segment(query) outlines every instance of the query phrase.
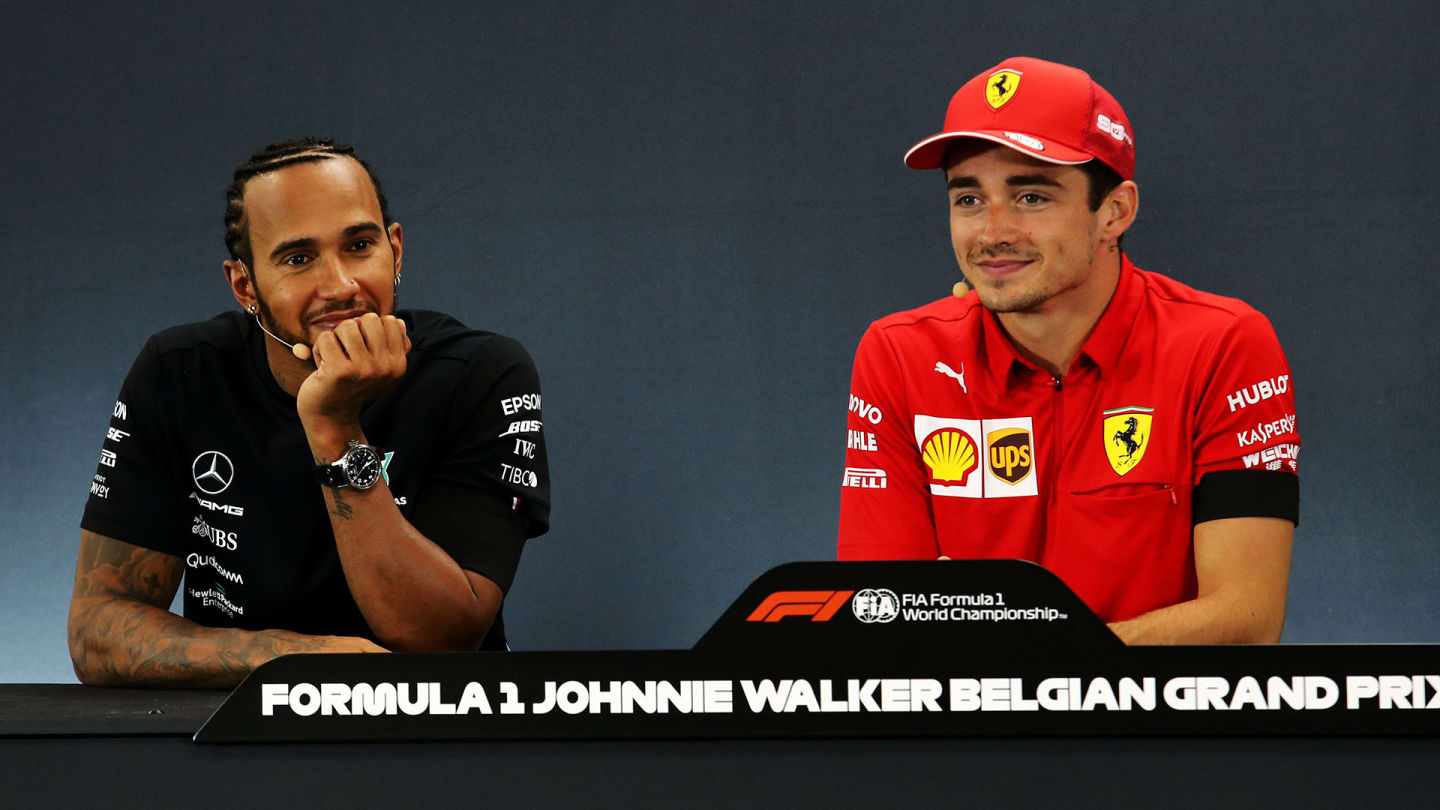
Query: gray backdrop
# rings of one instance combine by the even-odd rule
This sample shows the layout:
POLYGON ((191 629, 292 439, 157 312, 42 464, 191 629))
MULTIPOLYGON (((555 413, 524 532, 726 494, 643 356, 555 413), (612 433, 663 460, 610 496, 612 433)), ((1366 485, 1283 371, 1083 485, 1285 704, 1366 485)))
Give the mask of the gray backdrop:
POLYGON ((118 385, 147 334, 234 306, 221 279, 223 190, 233 168, 269 139, 324 132, 357 144, 384 181, 407 238, 405 305, 433 307, 524 341, 542 370, 554 489, 553 531, 529 547, 506 611, 517 649, 688 647, 751 578, 784 560, 833 558, 851 352, 870 320, 943 296, 956 276, 939 177, 902 168, 903 150, 938 128, 949 96, 968 77, 1012 54, 1040 56, 1083 66, 1125 104, 1137 136, 1143 207, 1126 245, 1138 265, 1251 303, 1270 316, 1293 364, 1303 438, 1303 523, 1296 537, 1286 641, 1437 641, 1437 392, 1435 217, 1438 90, 1430 67, 1440 15, 1434 2, 1193 4, 850 2, 712 4, 593 3, 303 4, 252 2, 232 10, 102 2, 67 11, 6 7, 0 38, 0 274, 4 284, 0 574, 0 681, 72 681, 63 630, 82 506, 118 385))

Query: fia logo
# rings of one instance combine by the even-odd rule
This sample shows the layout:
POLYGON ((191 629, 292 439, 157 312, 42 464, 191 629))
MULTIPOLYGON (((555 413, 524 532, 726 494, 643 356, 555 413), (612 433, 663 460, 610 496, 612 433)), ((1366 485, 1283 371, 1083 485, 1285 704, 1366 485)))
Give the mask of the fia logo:
POLYGON ((855 594, 851 604, 853 613, 859 621, 866 624, 890 622, 898 616, 899 598, 892 590, 883 589, 864 589, 855 594))

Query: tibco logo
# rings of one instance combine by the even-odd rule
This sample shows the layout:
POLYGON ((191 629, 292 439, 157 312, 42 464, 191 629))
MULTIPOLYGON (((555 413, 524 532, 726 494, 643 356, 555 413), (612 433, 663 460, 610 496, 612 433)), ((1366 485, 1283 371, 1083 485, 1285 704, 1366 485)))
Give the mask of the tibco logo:
POLYGON ((847 590, 815 590, 813 591, 781 591, 772 593, 746 618, 747 622, 776 622, 789 616, 810 616, 812 622, 826 622, 841 608, 854 592, 847 590))

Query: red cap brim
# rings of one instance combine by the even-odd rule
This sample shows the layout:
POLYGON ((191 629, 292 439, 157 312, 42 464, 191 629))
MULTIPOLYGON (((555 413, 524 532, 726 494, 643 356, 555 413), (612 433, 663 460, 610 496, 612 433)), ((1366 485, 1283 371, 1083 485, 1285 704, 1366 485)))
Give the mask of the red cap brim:
POLYGON ((992 141, 1042 161, 1065 165, 1075 165, 1093 160, 1094 156, 1080 150, 1024 133, 995 130, 991 131, 962 131, 942 132, 924 139, 911 148, 904 157, 905 166, 915 169, 935 169, 941 167, 951 141, 960 138, 976 138, 992 141))

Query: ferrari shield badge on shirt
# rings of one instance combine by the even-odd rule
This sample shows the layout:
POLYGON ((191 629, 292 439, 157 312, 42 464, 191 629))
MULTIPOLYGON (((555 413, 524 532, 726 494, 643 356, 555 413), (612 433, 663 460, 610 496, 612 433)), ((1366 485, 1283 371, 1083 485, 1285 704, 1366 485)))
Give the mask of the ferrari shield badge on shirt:
POLYGON ((1132 406, 1104 411, 1103 432, 1106 455, 1113 470, 1122 477, 1136 467, 1144 456, 1151 430, 1153 408, 1132 406))

